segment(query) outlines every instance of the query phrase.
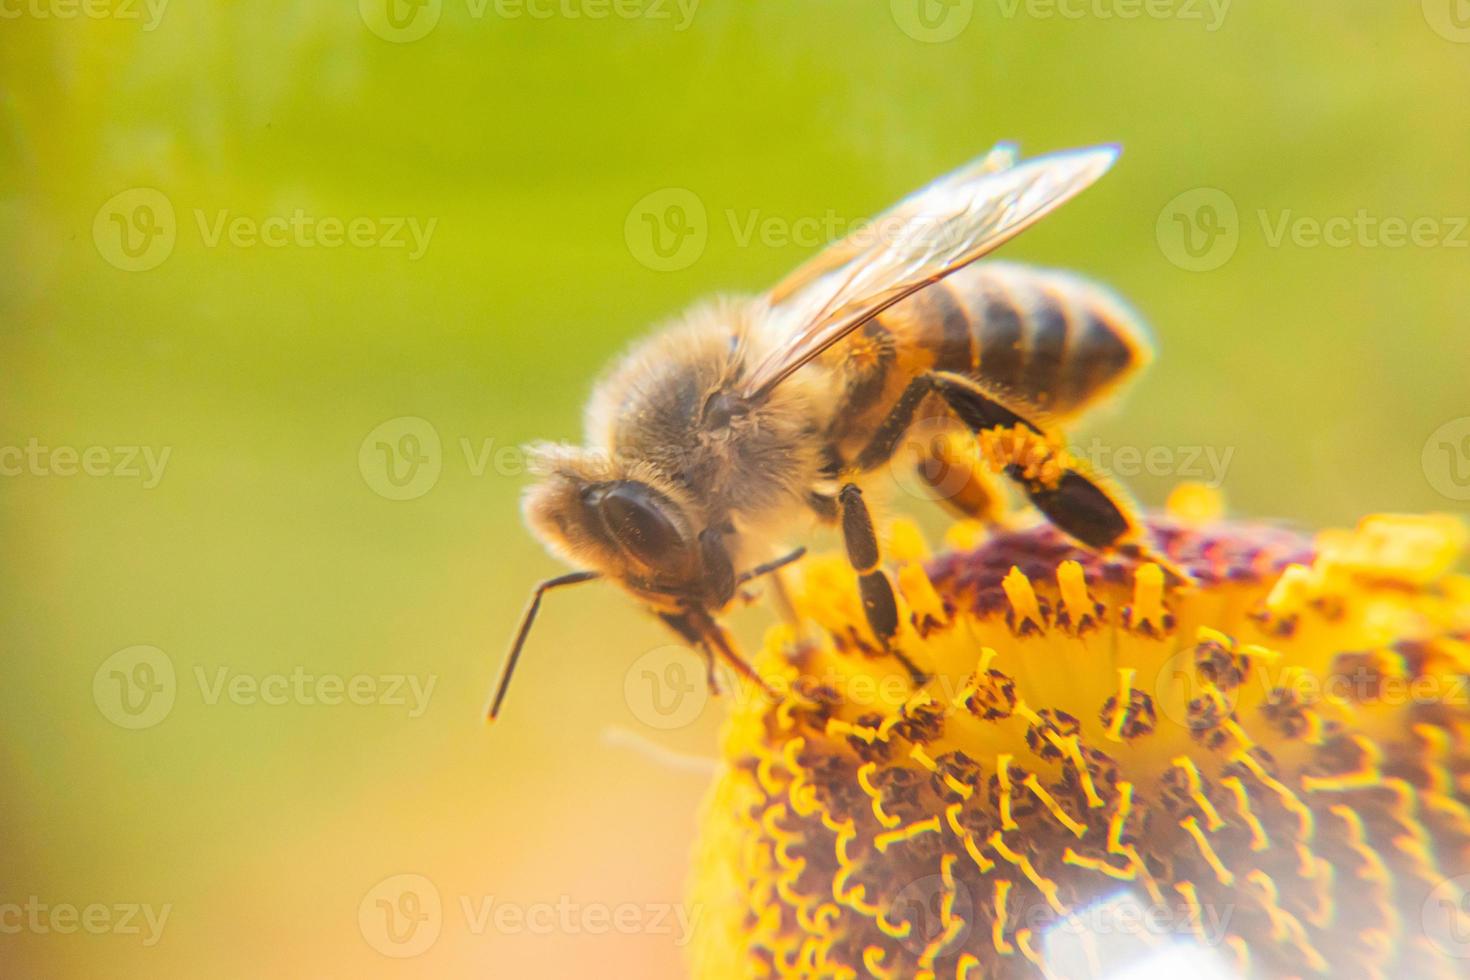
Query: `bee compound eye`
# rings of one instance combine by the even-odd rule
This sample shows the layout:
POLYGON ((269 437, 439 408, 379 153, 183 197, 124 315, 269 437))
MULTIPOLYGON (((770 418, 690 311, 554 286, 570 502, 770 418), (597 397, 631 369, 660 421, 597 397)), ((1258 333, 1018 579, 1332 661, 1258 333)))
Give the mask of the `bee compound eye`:
POLYGON ((646 485, 625 481, 606 487, 594 500, 604 526, 615 541, 639 562, 656 570, 676 571, 688 561, 689 545, 679 527, 667 512, 673 505, 646 485))

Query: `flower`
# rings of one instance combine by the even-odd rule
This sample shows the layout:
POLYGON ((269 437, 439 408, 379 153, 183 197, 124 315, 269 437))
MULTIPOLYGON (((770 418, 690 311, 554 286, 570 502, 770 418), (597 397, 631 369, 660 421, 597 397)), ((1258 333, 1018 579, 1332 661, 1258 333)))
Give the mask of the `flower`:
POLYGON ((798 611, 825 635, 774 627, 755 666, 781 694, 742 691, 725 726, 721 768, 703 813, 693 892, 703 918, 694 953, 698 976, 966 977, 1091 975, 1159 949, 1190 946, 1228 971, 1264 975, 1457 975, 1470 956, 1470 579, 1450 572, 1465 543, 1465 529, 1451 517, 1377 516, 1312 540, 1279 527, 1218 521, 1206 496, 1184 491, 1169 514, 1148 521, 1161 563, 1081 552, 1048 526, 982 536, 963 524, 949 535, 955 548, 929 560, 913 526, 896 524, 888 542, 906 621, 898 646, 930 679, 920 687, 867 633, 851 571, 836 556, 807 560, 794 595, 798 611))

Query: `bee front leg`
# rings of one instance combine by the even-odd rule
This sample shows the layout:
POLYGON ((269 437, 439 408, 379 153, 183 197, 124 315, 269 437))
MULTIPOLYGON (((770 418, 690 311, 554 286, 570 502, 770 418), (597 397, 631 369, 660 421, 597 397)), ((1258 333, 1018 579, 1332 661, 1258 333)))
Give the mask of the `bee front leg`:
POLYGON ((929 679, 892 643, 900 624, 896 598, 890 580, 882 568, 879 544, 871 516, 860 489, 851 482, 841 487, 837 500, 843 536, 849 562, 857 573, 860 593, 866 618, 875 636, 886 651, 899 660, 916 684, 922 685, 929 679))
POLYGON ((691 606, 680 613, 659 613, 660 618, 682 638, 700 649, 706 658, 709 693, 716 695, 720 693, 715 666, 717 658, 725 661, 737 672, 773 698, 778 697, 777 693, 736 650, 726 632, 706 609, 691 606))
POLYGON ((929 381, 954 414, 981 438, 981 451, 1023 490, 1034 506, 1055 526, 1090 549, 1101 551, 1115 547, 1136 531, 1137 526, 1127 505, 1077 468, 1061 448, 1050 444, 1041 428, 1002 401, 1002 397, 969 377, 942 372, 928 374, 929 381))

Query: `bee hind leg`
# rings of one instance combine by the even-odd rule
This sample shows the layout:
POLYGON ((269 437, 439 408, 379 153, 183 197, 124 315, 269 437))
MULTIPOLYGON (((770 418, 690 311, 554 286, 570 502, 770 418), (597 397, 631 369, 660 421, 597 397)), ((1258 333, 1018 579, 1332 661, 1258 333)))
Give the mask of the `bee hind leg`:
POLYGON ((969 377, 937 371, 927 377, 952 412, 979 437, 981 455, 1020 487, 1030 501, 1053 525, 1091 550, 1102 551, 1118 546, 1138 531, 1129 504, 1079 469, 1060 444, 1047 436, 1038 425, 1004 402, 1003 398, 969 377))

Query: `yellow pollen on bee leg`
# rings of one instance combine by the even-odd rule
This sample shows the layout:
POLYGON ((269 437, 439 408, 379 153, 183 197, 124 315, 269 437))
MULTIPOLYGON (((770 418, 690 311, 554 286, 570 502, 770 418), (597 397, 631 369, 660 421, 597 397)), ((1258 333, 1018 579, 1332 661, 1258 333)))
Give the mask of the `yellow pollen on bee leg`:
POLYGON ((979 433, 977 443, 980 456, 985 460, 993 472, 1000 473, 1012 466, 1018 467, 1023 478, 1049 488, 1056 488, 1071 461, 1064 447, 1020 424, 1008 428, 992 428, 979 433))

